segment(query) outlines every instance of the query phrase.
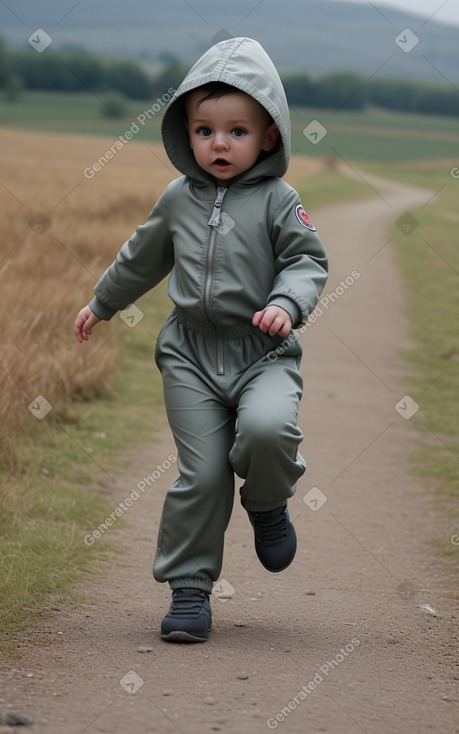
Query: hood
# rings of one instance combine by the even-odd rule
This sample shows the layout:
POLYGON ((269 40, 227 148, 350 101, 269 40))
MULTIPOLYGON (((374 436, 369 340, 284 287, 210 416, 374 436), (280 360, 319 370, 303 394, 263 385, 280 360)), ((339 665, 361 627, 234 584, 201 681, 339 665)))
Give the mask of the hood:
POLYGON ((240 176, 237 180, 247 182, 265 176, 284 176, 288 166, 290 153, 290 116, 285 92, 277 70, 270 58, 258 42, 250 38, 239 37, 223 41, 210 48, 196 63, 191 69, 167 106, 162 119, 161 131, 164 147, 171 162, 179 171, 195 180, 208 184, 211 179, 197 164, 189 143, 188 133, 184 125, 185 113, 184 101, 186 93, 210 82, 224 82, 250 95, 256 100, 269 112, 279 129, 281 139, 270 156, 260 158, 251 168, 240 176))

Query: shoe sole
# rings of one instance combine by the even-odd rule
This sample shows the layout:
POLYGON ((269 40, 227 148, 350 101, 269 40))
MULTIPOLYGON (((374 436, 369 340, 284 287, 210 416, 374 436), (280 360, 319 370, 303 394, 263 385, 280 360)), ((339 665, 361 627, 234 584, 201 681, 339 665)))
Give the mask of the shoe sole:
MULTIPOLYGON (((294 551, 292 556, 288 562, 280 568, 272 568, 265 564, 258 554, 255 546, 256 553, 259 560, 262 566, 267 570, 272 573, 278 573, 284 570, 289 567, 295 558, 297 550, 297 543, 296 541, 294 551)), ((296 538, 296 532, 295 535, 296 538)))
POLYGON ((204 642, 208 640, 208 633, 205 633, 206 637, 200 637, 191 634, 184 631, 173 631, 167 634, 160 634, 161 639, 168 641, 175 642, 187 643, 204 642))
POLYGON ((280 568, 272 568, 268 566, 259 558, 259 560, 262 566, 268 571, 272 573, 278 573, 283 571, 289 567, 293 561, 295 557, 294 555, 285 565, 280 568))

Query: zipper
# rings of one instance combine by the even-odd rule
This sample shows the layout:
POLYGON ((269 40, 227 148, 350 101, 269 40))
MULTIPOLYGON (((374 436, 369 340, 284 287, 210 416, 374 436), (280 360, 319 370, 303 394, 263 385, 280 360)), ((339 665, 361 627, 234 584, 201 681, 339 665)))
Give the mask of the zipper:
POLYGON ((216 337, 217 363, 217 375, 223 375, 225 372, 224 356, 223 349, 223 339, 221 334, 217 330, 216 337))
MULTIPOLYGON (((206 268, 204 288, 204 310, 209 321, 213 323, 211 312, 211 307, 212 293, 214 281, 214 271, 216 248, 216 243, 221 217, 221 212, 223 200, 228 189, 221 187, 217 187, 217 196, 214 202, 212 212, 207 224, 212 227, 210 236, 206 260, 206 268)), ((217 331, 216 338, 216 352, 217 374, 224 374, 223 344, 221 335, 217 331)))
POLYGON ((218 227, 220 223, 220 218, 222 203, 225 195, 227 191, 227 188, 219 187, 217 189, 217 197, 214 203, 212 213, 209 220, 207 224, 213 227, 218 227))

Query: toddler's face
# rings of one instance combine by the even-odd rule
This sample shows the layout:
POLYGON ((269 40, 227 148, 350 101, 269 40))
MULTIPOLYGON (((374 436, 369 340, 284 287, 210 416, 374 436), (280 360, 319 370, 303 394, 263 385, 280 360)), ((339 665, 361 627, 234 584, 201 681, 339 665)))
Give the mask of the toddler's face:
POLYGON ((274 147, 279 133, 276 124, 271 122, 268 113, 254 98, 242 92, 229 93, 222 96, 201 101, 205 95, 205 91, 199 89, 188 94, 186 101, 187 120, 186 125, 189 133, 190 143, 196 160, 199 166, 213 177, 219 186, 226 187, 239 175, 248 169, 254 164, 262 150, 269 151, 274 147))

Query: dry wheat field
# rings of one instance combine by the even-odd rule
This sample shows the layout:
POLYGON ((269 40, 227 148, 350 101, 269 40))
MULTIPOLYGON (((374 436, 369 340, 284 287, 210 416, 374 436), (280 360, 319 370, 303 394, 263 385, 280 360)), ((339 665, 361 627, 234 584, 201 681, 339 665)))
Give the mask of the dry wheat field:
MULTIPOLYGON (((92 399, 110 390, 117 352, 113 328, 96 334, 82 349, 73 335, 73 325, 77 312, 91 299, 93 286, 125 240, 145 218, 164 188, 178 173, 171 165, 160 145, 132 141, 116 148, 110 138, 12 130, 3 128, 1 137, 0 214, 2 236, 0 242, 0 293, 2 317, 0 372, 0 459, 11 463, 14 459, 14 443, 21 430, 39 420, 51 406, 53 420, 65 419, 72 397, 92 399)), ((319 171, 322 165, 317 159, 294 158, 287 178, 292 184, 319 171)))

